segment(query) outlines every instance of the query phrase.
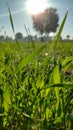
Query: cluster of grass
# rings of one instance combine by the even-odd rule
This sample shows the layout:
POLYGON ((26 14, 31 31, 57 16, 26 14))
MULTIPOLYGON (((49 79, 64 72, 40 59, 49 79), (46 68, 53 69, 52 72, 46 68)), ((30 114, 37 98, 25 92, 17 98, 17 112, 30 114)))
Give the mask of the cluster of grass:
MULTIPOLYGON (((73 92, 72 94, 73 88, 73 56, 72 52, 73 51, 69 52, 71 50, 65 51, 65 48, 61 48, 61 44, 63 45, 62 46, 67 43, 59 43, 59 39, 66 20, 67 14, 69 12, 66 12, 58 33, 56 37, 52 43, 48 46, 47 44, 39 45, 31 44, 31 42, 29 46, 24 44, 19 44, 17 40, 16 39, 16 43, 8 43, 7 41, 3 44, 4 43, 0 43, 0 130, 53 130, 72 130, 73 128, 73 92)), ((10 8, 8 7, 9 10, 11 25, 14 33, 14 29, 10 8)))

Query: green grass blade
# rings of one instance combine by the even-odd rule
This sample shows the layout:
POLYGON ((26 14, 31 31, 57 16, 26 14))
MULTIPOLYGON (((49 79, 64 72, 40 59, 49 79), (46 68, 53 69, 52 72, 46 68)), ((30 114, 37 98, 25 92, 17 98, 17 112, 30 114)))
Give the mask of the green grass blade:
POLYGON ((27 34, 27 37, 29 35, 28 31, 25 25, 24 24, 24 28, 27 34))
POLYGON ((54 50, 57 46, 59 42, 61 34, 65 24, 68 13, 68 9, 67 11, 60 26, 59 30, 55 38, 50 46, 50 52, 54 47, 54 50))
POLYGON ((7 2, 5 2, 8 8, 9 15, 11 26, 14 34, 15 36, 15 32, 13 22, 11 11, 9 6, 7 2))
POLYGON ((31 41, 33 48, 35 47, 35 44, 32 37, 30 33, 30 29, 28 27, 28 30, 24 24, 24 28, 27 34, 28 40, 31 41))
MULTIPOLYGON (((59 67, 60 66, 56 65, 53 72, 53 76, 54 84, 60 83, 60 76, 59 67)), ((55 88, 55 91, 57 99, 59 99, 59 88, 55 88)))
POLYGON ((73 121, 73 113, 71 114, 66 115, 66 119, 72 121, 73 121))
POLYGON ((35 56, 39 54, 44 48, 46 45, 43 45, 42 47, 36 50, 31 54, 30 54, 26 57, 24 57, 20 63, 18 65, 15 71, 15 73, 16 73, 22 70, 22 68, 32 60, 33 60, 35 56))
POLYGON ((65 88, 73 88, 73 84, 71 82, 70 84, 68 83, 63 84, 65 83, 60 83, 56 84, 50 84, 46 86, 44 86, 46 87, 42 89, 46 89, 52 87, 65 88))
POLYGON ((18 47, 18 49, 22 54, 22 50, 15 36, 15 31, 14 27, 13 20, 10 8, 7 2, 5 2, 8 8, 9 16, 11 25, 14 35, 16 43, 18 47))
POLYGON ((33 48, 35 47, 35 46, 32 36, 30 34, 29 38, 32 44, 33 48))
POLYGON ((72 62, 73 60, 73 56, 71 56, 66 58, 62 61, 62 65, 65 66, 72 62))
POLYGON ((10 86, 6 86, 5 89, 3 96, 4 98, 4 102, 3 103, 5 112, 6 111, 8 111, 8 109, 11 103, 10 94, 10 86))
POLYGON ((59 66, 57 64, 54 69, 53 74, 54 83, 60 83, 60 77, 59 66))
MULTIPOLYGON (((53 78, 54 84, 60 83, 60 76, 59 67, 60 66, 56 65, 53 71, 53 78)), ((59 92, 60 94, 59 89, 58 87, 55 87, 55 92, 57 100, 56 103, 56 110, 58 113, 59 104, 60 100, 60 96, 59 92)), ((56 114, 57 116, 57 113, 56 114)))
POLYGON ((56 46, 58 42, 59 42, 61 34, 65 24, 68 13, 68 9, 64 17, 59 30, 56 37, 54 42, 56 43, 56 46))

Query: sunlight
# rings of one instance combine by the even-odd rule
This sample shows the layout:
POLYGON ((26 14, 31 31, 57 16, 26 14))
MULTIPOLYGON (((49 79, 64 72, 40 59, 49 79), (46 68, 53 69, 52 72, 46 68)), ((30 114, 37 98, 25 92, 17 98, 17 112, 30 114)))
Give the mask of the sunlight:
POLYGON ((48 6, 48 4, 46 0, 28 0, 26 4, 26 7, 29 13, 32 14, 36 14, 44 11, 44 8, 45 10, 48 6))

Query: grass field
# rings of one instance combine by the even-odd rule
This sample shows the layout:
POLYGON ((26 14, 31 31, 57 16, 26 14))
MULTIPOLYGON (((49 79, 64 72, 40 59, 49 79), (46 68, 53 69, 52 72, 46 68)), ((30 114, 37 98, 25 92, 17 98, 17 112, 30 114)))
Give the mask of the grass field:
POLYGON ((0 129, 3 130, 33 130, 31 129, 38 130, 69 130, 73 130, 73 92, 73 43, 65 42, 59 43, 58 46, 55 51, 53 49, 51 53, 49 53, 49 47, 51 43, 35 43, 35 49, 30 42, 29 44, 23 43, 19 43, 19 46, 18 44, 5 42, 6 43, 0 43, 0 129))
MULTIPOLYGON (((56 37, 53 41, 52 43, 34 43, 30 42, 26 44, 27 43, 19 43, 16 39, 16 43, 10 43, 6 40, 4 43, 0 43, 0 130, 73 130, 73 43, 65 42, 60 43, 59 41, 66 19, 68 11, 67 11, 61 24, 60 28, 56 37)), ((8 7, 10 19, 11 24, 14 35, 15 35, 15 33, 11 12, 9 6, 7 5, 8 7)))

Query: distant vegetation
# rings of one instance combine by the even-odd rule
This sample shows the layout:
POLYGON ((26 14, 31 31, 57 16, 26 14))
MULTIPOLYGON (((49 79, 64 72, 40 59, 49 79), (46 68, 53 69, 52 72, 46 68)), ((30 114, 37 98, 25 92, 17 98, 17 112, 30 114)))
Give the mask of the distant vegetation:
POLYGON ((45 11, 41 13, 34 15, 31 16, 33 21, 33 27, 34 27, 36 31, 40 32, 42 38, 43 33, 46 33, 47 34, 51 32, 56 32, 56 30, 58 26, 59 17, 57 11, 57 9, 55 8, 50 7, 50 8, 45 9, 45 11))

